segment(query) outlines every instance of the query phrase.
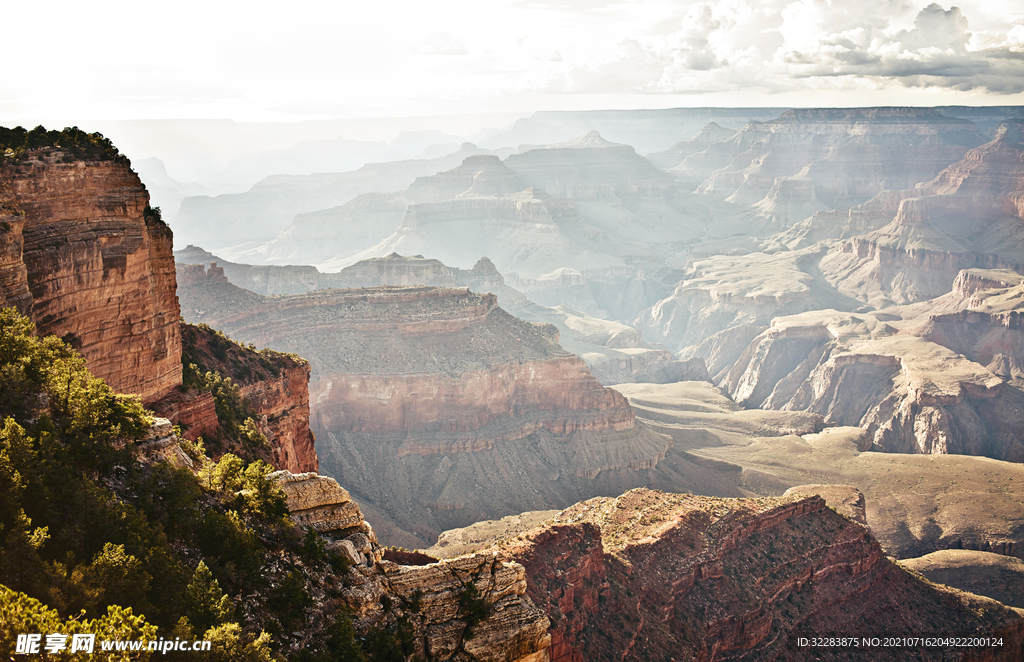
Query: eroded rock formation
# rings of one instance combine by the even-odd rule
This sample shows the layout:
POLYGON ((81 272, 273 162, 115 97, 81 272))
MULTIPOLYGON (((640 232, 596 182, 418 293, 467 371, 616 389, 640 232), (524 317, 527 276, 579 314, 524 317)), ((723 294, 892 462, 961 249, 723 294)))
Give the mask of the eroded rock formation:
MULTIPOLYGON (((103 161, 65 161, 60 150, 49 148, 31 151, 27 159, 0 167, 0 179, 4 186, 4 215, 13 213, 21 218, 4 220, 0 242, 4 253, 0 268, 5 290, 21 278, 15 256, 19 251, 31 297, 30 312, 40 334, 52 334, 66 339, 84 356, 92 373, 108 382, 116 391, 140 395, 149 404, 175 388, 181 382, 180 343, 171 232, 157 214, 148 212, 149 195, 125 158, 103 161)), ((14 293, 4 292, 6 300, 26 307, 25 290, 18 284, 14 293)))
POLYGON ((948 291, 960 270, 968 268, 1019 268, 1024 247, 1024 235, 1021 231, 1024 206, 1024 149, 1004 135, 966 153, 963 159, 946 168, 935 178, 908 191, 888 194, 886 202, 897 207, 889 209, 891 222, 862 236, 849 239, 831 251, 821 262, 821 271, 840 291, 879 307, 895 303, 908 303, 936 297, 948 291))
POLYGON ((385 510, 387 518, 426 540, 452 524, 569 503, 592 491, 638 479, 636 472, 653 468, 667 451, 669 441, 635 424, 631 408, 621 395, 600 385, 579 358, 558 346, 556 328, 522 321, 500 309, 493 294, 478 295, 464 289, 423 287, 328 290, 287 297, 263 298, 223 282, 212 281, 181 293, 187 316, 198 310, 217 310, 221 316, 205 316, 207 321, 243 341, 295 351, 311 360, 312 426, 317 435, 322 470, 344 482, 364 502, 385 510), (487 484, 491 494, 480 494, 477 484, 487 484), (603 472, 613 477, 594 481, 603 472))
POLYGON ((386 560, 371 526, 363 518, 360 508, 334 479, 312 473, 293 474, 283 470, 270 475, 284 490, 292 519, 301 526, 310 526, 329 539, 328 549, 338 551, 351 561, 340 591, 344 603, 351 611, 358 632, 403 620, 411 632, 415 655, 426 660, 477 660, 483 662, 542 662, 551 639, 547 632, 548 620, 526 595, 525 570, 520 564, 501 562, 493 553, 468 555, 455 559, 414 566, 400 565, 386 560))

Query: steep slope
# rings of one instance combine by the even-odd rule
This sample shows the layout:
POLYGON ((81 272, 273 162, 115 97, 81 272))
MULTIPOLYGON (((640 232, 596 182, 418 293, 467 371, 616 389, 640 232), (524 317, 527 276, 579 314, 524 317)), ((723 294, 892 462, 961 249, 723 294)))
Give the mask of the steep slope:
MULTIPOLYGON (((148 194, 124 157, 80 161, 53 147, 29 151, 25 159, 0 165, 0 179, 20 213, 20 220, 7 221, 3 242, 5 274, 19 271, 14 256, 19 251, 31 297, 31 315, 41 334, 53 334, 69 340, 86 359, 91 370, 119 391, 140 395, 147 404, 168 393, 181 382, 180 342, 171 231, 148 206, 148 194), (21 243, 15 238, 21 222, 21 243)), ((15 301, 27 306, 23 289, 14 295, 15 301)))
POLYGON ((948 291, 960 269, 1013 267, 1022 263, 1020 256, 1024 250, 1024 235, 1021 218, 1024 207, 1024 149, 1004 135, 967 153, 963 159, 945 169, 938 176, 908 192, 890 196, 890 202, 899 205, 890 223, 865 235, 845 241, 822 260, 820 267, 827 278, 843 292, 879 307, 896 303, 908 303, 938 296, 948 291))
MULTIPOLYGON (((501 555, 526 567, 527 593, 551 620, 550 659, 555 662, 605 659, 782 660, 825 657, 799 639, 840 632, 857 640, 907 631, 921 634, 982 633, 1003 637, 1003 645, 968 651, 951 647, 903 646, 899 660, 1016 660, 1024 650, 1023 614, 990 600, 921 581, 888 560, 866 527, 837 515, 818 496, 734 500, 670 494, 637 489, 617 497, 584 501, 558 514, 548 524, 498 545, 501 555)), ((827 660, 890 660, 896 652, 891 649, 831 645, 827 660)))

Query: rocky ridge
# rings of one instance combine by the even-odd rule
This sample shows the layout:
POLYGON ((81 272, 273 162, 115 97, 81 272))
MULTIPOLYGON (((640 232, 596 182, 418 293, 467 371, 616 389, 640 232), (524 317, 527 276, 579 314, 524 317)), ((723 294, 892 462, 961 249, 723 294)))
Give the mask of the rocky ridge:
MULTIPOLYGON (((604 659, 642 660, 646 659, 747 660, 802 659, 796 638, 807 633, 842 631, 853 636, 882 636, 899 631, 987 632, 1005 637, 1004 647, 965 656, 962 650, 907 650, 908 659, 1017 659, 1024 645, 1023 614, 990 600, 920 581, 887 559, 868 529, 833 512, 819 496, 731 500, 661 493, 637 488, 617 498, 596 498, 571 506, 544 525, 495 546, 501 557, 525 566, 528 594, 550 619, 552 662, 604 659)), ((831 659, 891 659, 892 651, 851 650, 831 650, 831 659)))
POLYGON ((822 427, 821 416, 802 411, 742 409, 718 388, 701 381, 666 385, 642 384, 619 386, 645 424, 673 438, 673 449, 682 449, 697 462, 707 462, 722 476, 747 493, 777 497, 792 488, 824 495, 837 510, 846 507, 823 488, 807 488, 808 483, 823 485, 854 484, 863 495, 866 520, 888 555, 908 559, 944 549, 968 549, 1021 557, 1024 552, 1024 468, 1022 464, 962 455, 928 455, 864 451, 873 441, 865 429, 853 427, 822 427))

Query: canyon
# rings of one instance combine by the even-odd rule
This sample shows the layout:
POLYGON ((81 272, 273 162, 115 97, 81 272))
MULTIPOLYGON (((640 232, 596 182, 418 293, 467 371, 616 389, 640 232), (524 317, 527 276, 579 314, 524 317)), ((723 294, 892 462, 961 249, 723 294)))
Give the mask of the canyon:
POLYGON ((555 326, 522 321, 499 308, 494 294, 475 294, 466 289, 419 286, 323 290, 301 295, 262 297, 226 282, 211 268, 204 283, 180 289, 184 317, 217 326, 239 340, 283 348, 309 358, 313 373, 310 385, 311 419, 323 471, 338 478, 366 504, 383 513, 389 539, 425 542, 442 530, 551 503, 567 505, 596 491, 613 491, 642 477, 641 470, 653 469, 671 444, 634 422, 632 409, 617 392, 600 385, 581 359, 559 346, 555 326), (482 499, 475 486, 487 483, 489 496, 482 499))
MULTIPOLYGON (((1018 124, 992 114, 976 122, 951 109, 790 110, 728 129, 719 116, 645 157, 589 127, 573 138, 485 153, 471 145, 440 159, 372 166, 353 173, 271 178, 239 198, 210 199, 199 218, 206 238, 224 230, 209 222, 220 215, 246 245, 172 250, 172 234, 125 159, 75 160, 53 146, 0 162, 0 298, 82 352, 91 370, 168 420, 142 450, 198 472, 196 443, 271 463, 294 522, 340 562, 326 581, 361 637, 380 627, 411 633, 415 654, 430 660, 807 659, 797 635, 847 631, 861 637, 936 630, 1004 636, 1001 651, 906 651, 910 659, 1019 659, 1024 643, 1020 594, 999 586, 1020 577, 1024 543, 1024 348, 1021 228, 1023 151, 1018 124), (238 228, 258 208, 267 227, 247 238, 238 228), (259 434, 244 438, 234 432, 249 417, 259 434), (227 417, 225 392, 245 403, 227 417)), ((304 626, 284 639, 308 641, 304 626)))

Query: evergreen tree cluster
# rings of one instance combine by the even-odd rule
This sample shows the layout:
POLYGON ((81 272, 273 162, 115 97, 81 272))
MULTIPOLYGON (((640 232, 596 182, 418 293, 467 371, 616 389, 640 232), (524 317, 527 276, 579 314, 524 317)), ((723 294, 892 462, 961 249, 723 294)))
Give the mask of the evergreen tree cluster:
POLYGON ((121 154, 111 141, 98 132, 88 133, 76 127, 68 127, 61 130, 46 130, 42 125, 29 130, 19 126, 14 128, 0 127, 0 161, 17 162, 25 159, 31 150, 46 148, 56 148, 63 152, 65 161, 87 160, 96 161, 117 161, 129 164, 128 158, 121 154))
MULTIPOLYGON (((313 589, 337 598, 337 583, 325 579, 345 566, 315 537, 290 522, 283 493, 267 476, 274 468, 260 459, 249 463, 229 452, 214 462, 200 443, 190 446, 198 472, 159 461, 140 461, 135 442, 145 437, 152 420, 136 397, 117 394, 102 380, 92 377, 80 355, 57 337, 37 337, 33 324, 10 308, 0 310, 0 459, 0 659, 9 659, 18 634, 92 632, 111 639, 205 639, 213 641, 213 651, 177 654, 193 662, 265 661, 294 657, 286 645, 292 631, 309 629, 313 589)), ((401 650, 394 635, 381 631, 359 641, 346 615, 326 610, 316 638, 296 659, 323 661, 396 659, 375 654, 373 650, 401 650)), ((149 653, 133 653, 133 659, 146 659, 149 653)))

